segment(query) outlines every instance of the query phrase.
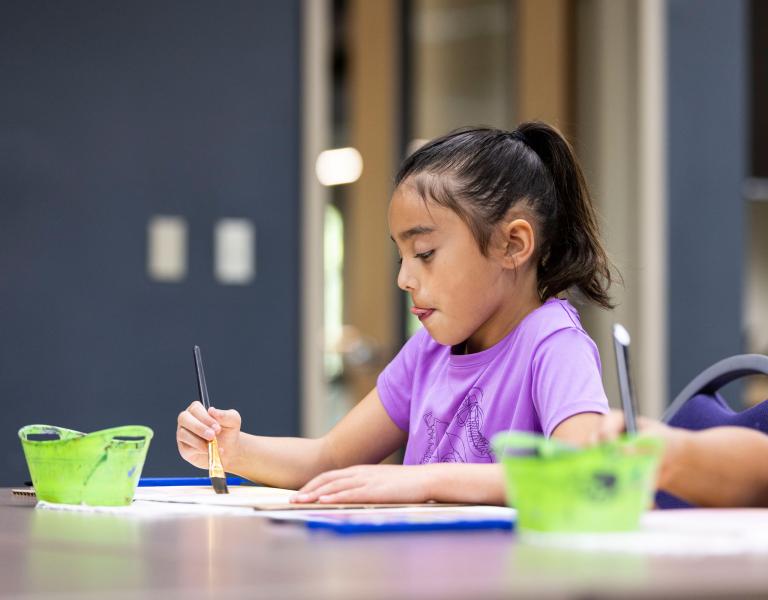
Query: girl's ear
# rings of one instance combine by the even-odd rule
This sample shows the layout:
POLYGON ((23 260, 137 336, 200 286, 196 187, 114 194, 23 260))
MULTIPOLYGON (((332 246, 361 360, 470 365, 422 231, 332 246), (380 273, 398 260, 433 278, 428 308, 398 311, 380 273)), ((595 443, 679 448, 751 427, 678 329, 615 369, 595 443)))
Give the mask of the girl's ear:
POLYGON ((504 268, 516 269, 521 267, 528 263, 535 251, 535 234, 532 224, 527 220, 518 218, 506 223, 502 226, 502 230, 503 238, 502 242, 504 251, 501 258, 504 268))

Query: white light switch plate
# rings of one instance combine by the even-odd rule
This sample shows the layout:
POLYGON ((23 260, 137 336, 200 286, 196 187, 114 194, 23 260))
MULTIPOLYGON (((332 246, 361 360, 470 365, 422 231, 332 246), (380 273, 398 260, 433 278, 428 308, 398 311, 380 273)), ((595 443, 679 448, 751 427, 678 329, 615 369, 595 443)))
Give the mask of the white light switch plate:
POLYGON ((183 280, 187 273, 187 224, 185 218, 178 216, 157 215, 151 218, 147 227, 147 272, 152 279, 164 282, 177 282, 183 280))
POLYGON ((217 280, 222 284, 235 285, 246 285, 254 280, 256 273, 256 234, 254 225, 250 220, 239 218, 228 218, 219 220, 215 225, 214 232, 214 273, 217 280))

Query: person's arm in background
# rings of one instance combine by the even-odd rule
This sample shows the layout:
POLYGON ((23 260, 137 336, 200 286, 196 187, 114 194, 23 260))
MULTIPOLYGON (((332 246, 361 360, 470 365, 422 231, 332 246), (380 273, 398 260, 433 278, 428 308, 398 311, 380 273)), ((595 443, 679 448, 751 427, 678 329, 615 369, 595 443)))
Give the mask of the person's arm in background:
MULTIPOLYGON (((740 507, 759 506, 768 507, 768 435, 752 429, 740 427, 718 427, 697 431, 674 428, 652 420, 641 417, 638 421, 640 432, 658 435, 665 440, 665 449, 657 484, 658 488, 699 507, 740 507)), ((624 429, 623 412, 613 411, 604 417, 597 439, 601 441, 616 438, 624 429)))

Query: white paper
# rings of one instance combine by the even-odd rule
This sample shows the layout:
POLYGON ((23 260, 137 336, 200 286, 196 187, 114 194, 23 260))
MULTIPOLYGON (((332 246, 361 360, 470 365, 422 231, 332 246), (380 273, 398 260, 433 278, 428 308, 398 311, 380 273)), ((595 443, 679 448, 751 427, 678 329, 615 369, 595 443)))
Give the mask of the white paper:
POLYGON ((39 501, 37 505, 38 509, 45 510, 102 514, 122 516, 132 518, 160 518, 185 516, 216 515, 252 516, 259 513, 250 508, 244 507, 210 506, 199 504, 177 503, 164 503, 160 502, 135 500, 130 506, 97 506, 62 504, 39 501))
MULTIPOLYGON (((480 519, 498 518, 515 520, 516 510, 505 507, 480 505, 462 506, 436 506, 376 508, 375 512, 368 508, 352 508, 335 510, 334 513, 339 513, 370 516, 403 515, 422 515, 439 519, 451 518, 480 519)), ((328 517, 328 511, 314 508, 309 504, 306 509, 287 511, 258 511, 256 515, 282 521, 302 521, 328 517)))
POLYGON ((565 534, 522 532, 520 538, 525 543, 589 551, 676 555, 700 556, 707 555, 768 554, 768 510, 758 509, 683 509, 679 510, 652 510, 643 517, 640 531, 623 533, 565 534))
POLYGON ((176 503, 197 504, 211 506, 229 506, 252 507, 266 505, 290 505, 289 499, 296 491, 286 489, 252 486, 228 486, 229 494, 216 494, 211 486, 159 486, 155 487, 137 487, 133 500, 169 503, 176 503))

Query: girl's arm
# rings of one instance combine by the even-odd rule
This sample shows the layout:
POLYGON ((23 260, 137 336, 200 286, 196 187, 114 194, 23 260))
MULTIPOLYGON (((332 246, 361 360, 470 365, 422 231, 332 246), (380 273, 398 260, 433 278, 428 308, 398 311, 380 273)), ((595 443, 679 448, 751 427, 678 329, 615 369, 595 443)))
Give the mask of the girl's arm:
POLYGON ((593 441, 603 422, 604 415, 597 413, 586 412, 574 415, 566 419, 556 426, 552 432, 551 437, 565 443, 576 446, 585 446, 593 441))
POLYGON ((500 505, 505 503, 504 473, 500 464, 462 464, 432 463, 425 465, 360 465, 344 469, 326 472, 310 481, 294 497, 294 502, 349 503, 424 503, 429 501, 500 505))
MULTIPOLYGON (((389 465, 361 465, 345 469, 329 471, 313 479, 302 488, 294 498, 296 502, 349 503, 360 502, 417 503, 431 501, 501 505, 505 504, 505 487, 503 469, 499 464, 430 464, 409 466, 389 465)), ((583 413, 572 416, 558 425, 552 435, 561 441, 575 445, 586 445, 596 434, 602 421, 602 415, 595 413, 583 413)))
POLYGON ((375 388, 326 435, 317 439, 254 436, 240 431, 240 416, 236 411, 212 409, 208 415, 199 402, 194 403, 178 417, 177 441, 181 455, 191 463, 202 468, 207 468, 207 441, 217 436, 222 460, 225 470, 266 485, 294 489, 300 487, 322 472, 361 463, 378 463, 404 444, 408 435, 394 424, 386 412, 375 388))

